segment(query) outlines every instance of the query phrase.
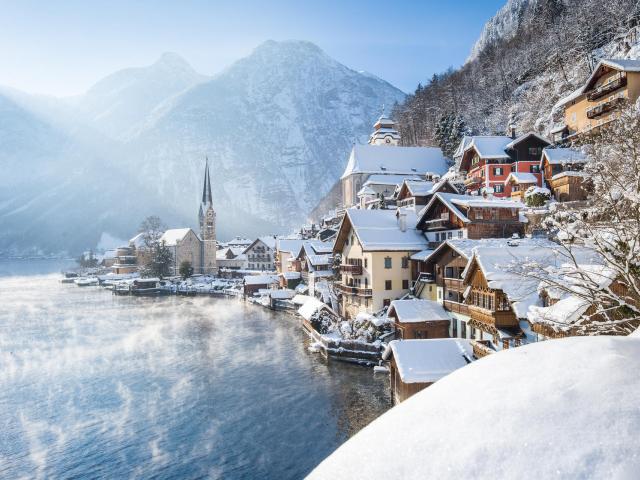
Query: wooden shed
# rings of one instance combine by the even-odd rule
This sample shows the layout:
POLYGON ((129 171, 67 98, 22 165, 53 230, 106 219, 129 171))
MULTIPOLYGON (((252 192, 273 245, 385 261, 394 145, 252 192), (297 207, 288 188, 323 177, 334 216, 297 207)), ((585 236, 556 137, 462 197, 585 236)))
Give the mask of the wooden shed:
POLYGON ((388 312, 388 317, 393 319, 396 333, 396 338, 405 339, 449 338, 450 316, 439 303, 430 300, 418 299, 411 299, 409 300, 395 300, 391 302, 388 312))
POLYGON ((456 370, 465 366, 474 360, 471 342, 465 339, 433 339, 429 340, 395 340, 390 342, 383 354, 383 360, 389 362, 390 376, 390 387, 394 403, 400 403, 423 389, 456 370))

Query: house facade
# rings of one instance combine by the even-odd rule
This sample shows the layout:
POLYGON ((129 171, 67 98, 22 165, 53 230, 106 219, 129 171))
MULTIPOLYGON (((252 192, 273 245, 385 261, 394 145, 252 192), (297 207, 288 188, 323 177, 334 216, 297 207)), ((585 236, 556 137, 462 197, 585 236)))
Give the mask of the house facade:
POLYGON ((276 239, 272 236, 266 236, 264 237, 260 237, 253 241, 243 252, 247 258, 247 269, 261 271, 275 271, 275 253, 276 239))
POLYGON ((511 136, 480 136, 466 137, 462 142, 466 144, 462 153, 459 167, 460 171, 465 177, 464 183, 468 191, 474 194, 488 193, 498 197, 509 197, 511 193, 507 179, 511 173, 526 173, 535 176, 537 182, 537 186, 541 186, 540 163, 543 148, 550 145, 550 141, 533 132, 529 132, 516 137, 514 129, 511 136))
POLYGON ((197 269, 202 265, 203 243, 200 237, 190 228, 184 228, 180 229, 171 229, 164 232, 160 239, 171 252, 172 256, 172 264, 170 268, 171 275, 178 275, 180 266, 185 261, 190 263, 196 273, 203 273, 197 269))
POLYGON ((410 255, 426 248, 426 239, 415 228, 416 219, 414 211, 400 209, 396 212, 391 210, 370 210, 348 209, 341 225, 334 247, 334 253, 341 256, 340 281, 335 284, 341 295, 341 315, 346 318, 352 318, 361 312, 372 313, 390 305, 391 301, 409 292, 411 280, 410 255))
POLYGON ((543 173, 545 186, 550 189, 553 196, 556 200, 561 202, 570 201, 579 201, 586 200, 589 193, 590 185, 589 177, 584 172, 584 167, 588 160, 587 156, 580 150, 575 148, 544 148, 543 155, 541 161, 541 170, 543 173))
POLYGON ((588 134, 617 118, 616 112, 620 106, 626 103, 634 103, 640 96, 640 60, 616 59, 602 59, 584 84, 571 94, 559 101, 555 106, 564 108, 564 123, 552 130, 555 141, 562 142, 569 141, 576 137, 588 134))

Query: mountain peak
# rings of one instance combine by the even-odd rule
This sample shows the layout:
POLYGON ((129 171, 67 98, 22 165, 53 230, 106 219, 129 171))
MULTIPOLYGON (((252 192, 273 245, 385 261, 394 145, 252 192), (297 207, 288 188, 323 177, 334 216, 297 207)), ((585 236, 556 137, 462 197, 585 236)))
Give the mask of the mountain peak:
POLYGON ((192 69, 191 65, 182 57, 178 54, 174 52, 164 52, 152 66, 157 67, 165 67, 187 69, 193 70, 192 69))
POLYGON ((264 54, 268 55, 281 54, 295 54, 326 56, 326 54, 322 49, 312 42, 301 40, 286 40, 282 41, 268 40, 256 47, 253 51, 254 56, 264 54))

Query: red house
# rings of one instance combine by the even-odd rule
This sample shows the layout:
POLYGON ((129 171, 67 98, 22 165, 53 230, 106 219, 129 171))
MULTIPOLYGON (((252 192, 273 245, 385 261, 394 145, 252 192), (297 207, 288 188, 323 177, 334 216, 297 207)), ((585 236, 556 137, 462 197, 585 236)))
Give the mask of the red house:
POLYGON ((465 185, 468 191, 480 194, 485 193, 492 193, 498 197, 507 197, 511 195, 511 184, 506 181, 511 173, 529 173, 535 175, 537 182, 537 186, 542 186, 540 163, 543 149, 552 143, 534 132, 530 132, 517 137, 514 132, 511 136, 474 136, 466 140, 460 164, 460 171, 466 173, 465 185))

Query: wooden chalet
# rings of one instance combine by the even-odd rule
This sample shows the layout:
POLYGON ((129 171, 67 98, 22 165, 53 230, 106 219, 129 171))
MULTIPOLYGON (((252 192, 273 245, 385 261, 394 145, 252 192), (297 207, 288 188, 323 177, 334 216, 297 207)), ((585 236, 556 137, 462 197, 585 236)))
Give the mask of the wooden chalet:
POLYGON ((489 238, 505 238, 524 234, 526 220, 520 217, 521 203, 500 199, 494 199, 475 196, 437 193, 425 207, 420 211, 417 228, 425 233, 431 249, 446 240, 456 238, 468 238, 472 239, 489 238))
POLYGON ((588 177, 583 171, 588 159, 582 151, 574 148, 545 148, 541 160, 541 169, 543 173, 545 185, 549 188, 556 200, 561 202, 586 200, 591 187, 591 183, 588 177))
POLYGON ((402 339, 449 338, 449 333, 450 317, 440 304, 434 301, 418 299, 408 299, 406 300, 396 300, 392 301, 387 314, 389 318, 393 320, 397 339, 402 339))
POLYGON ((418 180, 411 180, 407 179, 402 183, 397 192, 396 197, 396 202, 397 206, 411 206, 422 207, 428 204, 434 194, 440 192, 457 194, 460 192, 447 180, 418 180))
POLYGON ((529 188, 538 186, 539 180, 533 173, 511 172, 505 182, 505 190, 510 192, 510 196, 511 200, 523 202, 525 201, 524 195, 529 188))
POLYGON ((555 142, 566 142, 578 137, 590 134, 617 118, 616 112, 623 104, 634 104, 640 95, 640 60, 622 59, 602 59, 582 86, 558 102, 555 106, 564 107, 564 123, 552 130, 555 142))
POLYGON ((534 175, 537 180, 537 186, 541 186, 541 180, 539 167, 542 150, 551 144, 549 140, 531 131, 517 137, 513 129, 511 136, 480 136, 466 137, 463 141, 465 145, 461 157, 459 170, 466 175, 465 185, 468 191, 479 193, 490 193, 498 197, 508 197, 511 193, 505 183, 511 173, 528 173, 534 175))

